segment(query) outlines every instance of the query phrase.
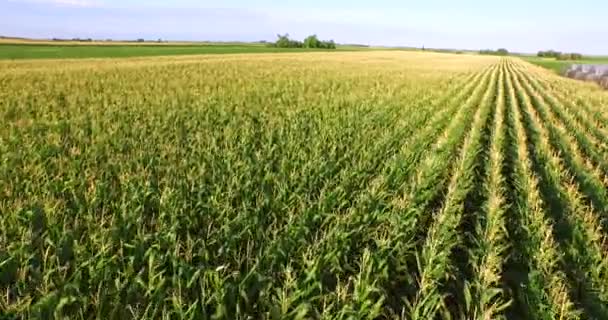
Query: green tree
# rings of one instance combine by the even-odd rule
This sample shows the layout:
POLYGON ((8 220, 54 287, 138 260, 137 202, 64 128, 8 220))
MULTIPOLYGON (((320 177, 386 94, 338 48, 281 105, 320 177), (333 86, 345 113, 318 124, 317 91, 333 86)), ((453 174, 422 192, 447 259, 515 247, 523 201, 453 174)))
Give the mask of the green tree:
POLYGON ((316 35, 312 35, 307 37, 303 42, 295 40, 289 38, 289 34, 282 35, 278 34, 276 43, 270 44, 270 46, 280 48, 313 48, 332 49, 336 49, 336 45, 333 40, 327 41, 320 41, 316 35))
POLYGON ((287 48, 291 45, 290 44, 289 34, 285 33, 287 34, 283 35, 278 34, 277 37, 278 38, 276 42, 275 41, 275 46, 279 48, 287 48))
POLYGON ((324 48, 329 49, 336 49, 336 45, 334 41, 335 40, 331 40, 327 41, 323 41, 322 43, 324 46, 324 48))
POLYGON ((303 44, 304 48, 321 48, 322 43, 319 40, 317 36, 318 35, 311 35, 306 38, 305 39, 303 44))

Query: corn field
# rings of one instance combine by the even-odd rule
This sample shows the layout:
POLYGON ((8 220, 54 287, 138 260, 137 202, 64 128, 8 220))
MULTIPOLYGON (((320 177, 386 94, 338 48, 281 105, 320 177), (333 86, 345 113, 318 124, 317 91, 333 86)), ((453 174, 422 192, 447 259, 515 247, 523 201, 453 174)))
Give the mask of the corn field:
POLYGON ((595 85, 562 78, 516 58, 396 52, 313 53, 0 62, 0 283, 0 318, 12 319, 608 319, 608 94, 595 85))

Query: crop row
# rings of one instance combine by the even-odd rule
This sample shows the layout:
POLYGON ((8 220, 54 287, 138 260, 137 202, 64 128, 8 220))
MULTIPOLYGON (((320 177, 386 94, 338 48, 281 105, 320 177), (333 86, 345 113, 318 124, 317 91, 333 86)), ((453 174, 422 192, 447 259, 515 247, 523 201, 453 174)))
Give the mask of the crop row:
POLYGON ((145 60, 129 62, 74 62, 54 68, 44 62, 13 65, 0 78, 0 114, 8 123, 0 131, 0 314, 15 318, 102 318, 263 319, 494 318, 567 319, 608 317, 608 175, 608 115, 602 110, 605 94, 584 84, 571 83, 516 59, 409 53, 340 53, 340 59, 315 54, 246 58, 145 60))

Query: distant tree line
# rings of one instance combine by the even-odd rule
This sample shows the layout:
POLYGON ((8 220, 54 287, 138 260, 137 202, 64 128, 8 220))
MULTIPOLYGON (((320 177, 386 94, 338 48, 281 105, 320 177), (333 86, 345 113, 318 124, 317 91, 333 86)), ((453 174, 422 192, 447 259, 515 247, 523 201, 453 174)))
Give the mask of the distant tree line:
POLYGON ((554 59, 561 60, 580 60, 583 58, 582 54, 578 53, 564 53, 557 51, 551 50, 547 50, 549 51, 539 51, 537 55, 539 57, 556 58, 554 59))
POLYGON ((81 42, 91 42, 94 40, 91 38, 78 38, 66 39, 56 38, 52 38, 52 41, 64 41, 81 42))
POLYGON ((328 49, 336 49, 336 45, 333 40, 323 41, 318 39, 317 35, 311 35, 305 38, 303 42, 289 38, 289 34, 282 35, 278 34, 276 42, 268 44, 269 46, 279 48, 305 48, 328 49))
POLYGON ((496 55, 505 56, 509 55, 509 51, 508 50, 504 48, 499 48, 501 49, 493 50, 488 49, 484 50, 480 50, 479 53, 479 54, 486 55, 496 55))
MULTIPOLYGON (((86 42, 101 41, 103 40, 95 40, 91 38, 74 38, 68 39, 56 38, 52 38, 52 41, 62 42, 66 41, 79 42, 86 42)), ((149 42, 153 42, 153 40, 146 40, 143 38, 137 38, 139 39, 131 40, 119 40, 117 41, 130 42, 136 42, 140 43, 149 42)), ((159 43, 168 42, 160 38, 156 40, 155 41, 155 42, 159 43)), ((112 42, 115 40, 108 38, 104 40, 103 41, 108 42, 112 42)))
POLYGON ((427 51, 431 52, 444 53, 458 54, 462 54, 465 53, 461 50, 454 49, 436 48, 428 48, 422 47, 421 51, 427 51))

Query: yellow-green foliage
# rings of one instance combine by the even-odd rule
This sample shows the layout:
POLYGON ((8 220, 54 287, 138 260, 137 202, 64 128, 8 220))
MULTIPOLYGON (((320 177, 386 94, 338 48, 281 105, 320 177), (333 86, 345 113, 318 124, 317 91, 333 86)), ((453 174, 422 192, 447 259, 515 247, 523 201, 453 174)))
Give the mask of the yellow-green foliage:
POLYGON ((588 84, 566 80, 515 58, 412 52, 378 52, 265 54, 117 59, 8 61, 0 63, 0 318, 128 319, 133 318, 218 319, 428 319, 439 318, 494 319, 498 318, 563 319, 608 317, 608 212, 608 127, 607 94, 588 84))

